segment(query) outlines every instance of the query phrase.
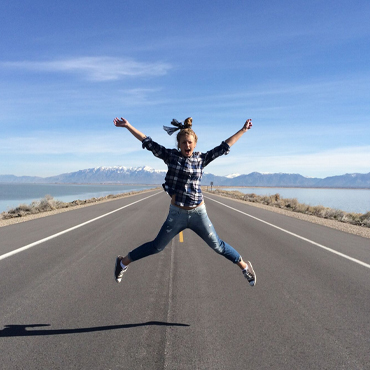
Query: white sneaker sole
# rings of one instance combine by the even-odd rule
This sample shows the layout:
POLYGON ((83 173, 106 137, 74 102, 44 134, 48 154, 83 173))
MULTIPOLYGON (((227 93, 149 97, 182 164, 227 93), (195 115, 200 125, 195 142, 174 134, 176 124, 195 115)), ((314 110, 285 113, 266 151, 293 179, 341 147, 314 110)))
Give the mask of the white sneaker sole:
POLYGON ((116 260, 114 272, 114 277, 116 282, 119 283, 121 282, 123 275, 123 273, 127 271, 127 265, 126 267, 122 272, 122 274, 120 278, 117 278, 116 275, 116 271, 117 267, 120 262, 119 256, 118 258, 117 256, 116 260))
POLYGON ((253 284, 249 283, 251 286, 255 286, 256 284, 256 274, 250 261, 246 261, 248 268, 249 272, 254 276, 254 282, 253 284))

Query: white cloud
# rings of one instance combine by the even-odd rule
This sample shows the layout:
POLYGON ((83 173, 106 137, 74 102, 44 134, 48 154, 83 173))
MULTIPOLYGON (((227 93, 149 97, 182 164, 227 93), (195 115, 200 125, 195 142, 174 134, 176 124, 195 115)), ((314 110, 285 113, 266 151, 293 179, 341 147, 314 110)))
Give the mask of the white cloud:
POLYGON ((79 57, 77 58, 63 59, 51 61, 38 61, 6 62, 0 63, 3 67, 45 72, 56 72, 77 73, 85 76, 87 79, 95 81, 104 81, 117 80, 126 77, 151 76, 158 76, 165 75, 171 67, 169 64, 160 62, 153 63, 143 62, 139 62, 132 59, 126 59, 110 57, 79 57))
POLYGON ((117 134, 117 132, 109 134, 93 133, 75 133, 71 132, 65 133, 61 132, 39 132, 28 135, 8 137, 0 139, 0 154, 7 155, 15 154, 34 155, 65 155, 69 154, 78 155, 120 154, 129 153, 140 150, 140 143, 133 140, 125 140, 125 137, 117 134))

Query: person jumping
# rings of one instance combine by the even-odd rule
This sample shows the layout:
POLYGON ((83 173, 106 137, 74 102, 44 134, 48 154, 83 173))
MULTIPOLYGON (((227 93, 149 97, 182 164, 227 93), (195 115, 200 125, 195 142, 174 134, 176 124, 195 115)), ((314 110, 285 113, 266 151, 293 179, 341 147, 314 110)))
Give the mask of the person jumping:
POLYGON ((234 144, 252 127, 252 120, 248 119, 240 130, 216 147, 204 153, 194 151, 198 138, 192 128, 192 118, 188 117, 183 123, 173 119, 171 123, 174 127, 163 127, 170 136, 177 130, 177 143, 178 149, 168 149, 160 145, 139 131, 124 118, 114 118, 114 126, 126 128, 136 138, 142 142, 142 148, 150 151, 165 162, 168 168, 163 187, 171 198, 169 213, 157 236, 154 240, 145 243, 128 253, 125 257, 118 256, 115 263, 114 274, 116 282, 120 283, 124 274, 127 270, 130 263, 151 255, 161 252, 165 247, 175 236, 186 228, 190 228, 198 235, 216 252, 240 267, 244 276, 252 287, 256 284, 256 274, 250 261, 244 261, 239 253, 231 246, 219 238, 213 225, 208 216, 200 184, 204 168, 212 161, 223 154, 227 155, 234 144))

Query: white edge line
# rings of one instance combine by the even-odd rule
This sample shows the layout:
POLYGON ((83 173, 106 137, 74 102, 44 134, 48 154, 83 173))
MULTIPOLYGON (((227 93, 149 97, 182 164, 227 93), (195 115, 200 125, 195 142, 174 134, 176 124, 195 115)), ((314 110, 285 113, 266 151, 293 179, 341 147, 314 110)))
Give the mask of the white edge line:
POLYGON ((22 247, 15 250, 7 253, 0 256, 0 260, 2 260, 28 249, 47 241, 55 238, 59 236, 84 226, 95 221, 112 214, 130 206, 147 199, 160 193, 161 192, 159 192, 124 206, 105 214, 85 222, 65 230, 35 242, 22 247))
POLYGON ((308 239, 284 229, 277 226, 268 222, 251 215, 232 207, 225 204, 214 199, 207 197, 205 197, 205 198, 213 201, 233 210, 249 217, 266 224, 279 230, 298 238, 312 244, 317 246, 330 252, 338 255, 370 269, 370 264, 368 264, 337 251, 308 239))

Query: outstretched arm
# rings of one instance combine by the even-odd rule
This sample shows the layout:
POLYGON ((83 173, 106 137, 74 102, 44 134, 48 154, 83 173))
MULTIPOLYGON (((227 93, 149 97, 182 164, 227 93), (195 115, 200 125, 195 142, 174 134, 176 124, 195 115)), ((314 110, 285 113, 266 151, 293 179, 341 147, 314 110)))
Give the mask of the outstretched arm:
POLYGON ((244 133, 252 127, 252 120, 250 119, 248 119, 245 123, 242 129, 237 132, 232 136, 225 141, 230 147, 238 141, 244 133))
POLYGON ((141 132, 134 127, 125 119, 121 117, 121 119, 119 119, 116 117, 113 121, 115 126, 118 127, 123 127, 128 129, 130 133, 138 139, 138 140, 143 141, 146 137, 146 135, 141 132))

